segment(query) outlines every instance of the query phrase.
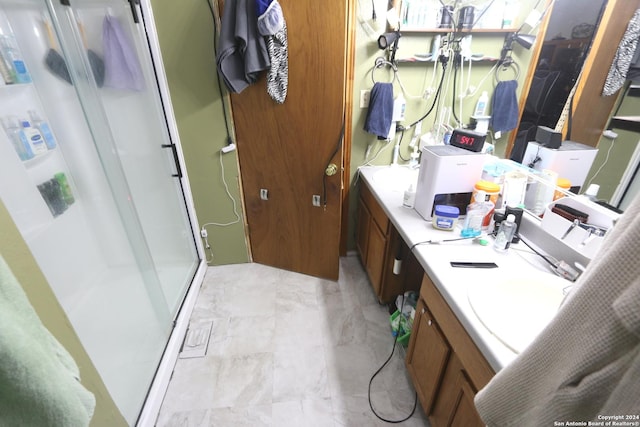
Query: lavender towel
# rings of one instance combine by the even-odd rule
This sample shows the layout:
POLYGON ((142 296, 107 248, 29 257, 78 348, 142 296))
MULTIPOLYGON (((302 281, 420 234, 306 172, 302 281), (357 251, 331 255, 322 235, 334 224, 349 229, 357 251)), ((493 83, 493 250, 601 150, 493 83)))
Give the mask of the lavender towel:
POLYGON ((103 42, 105 71, 104 86, 117 89, 140 91, 144 89, 144 78, 137 55, 131 42, 121 26, 119 21, 114 17, 106 15, 103 21, 103 42))
POLYGON ((364 130, 370 133, 377 135, 379 139, 387 139, 391 125, 393 112, 393 87, 392 83, 380 83, 376 82, 373 87, 370 94, 370 101, 364 126, 364 130))
POLYGON ((492 113, 491 126, 494 132, 503 132, 515 129, 518 124, 519 115, 518 102, 516 94, 517 84, 517 80, 510 80, 508 81, 500 81, 496 86, 492 101, 492 113))

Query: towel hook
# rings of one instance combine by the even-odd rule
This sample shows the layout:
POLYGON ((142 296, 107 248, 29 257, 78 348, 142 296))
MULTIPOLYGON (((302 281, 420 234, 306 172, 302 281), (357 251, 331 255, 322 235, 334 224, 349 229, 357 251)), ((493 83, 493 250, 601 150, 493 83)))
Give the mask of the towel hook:
POLYGON ((515 75, 511 80, 516 80, 519 78, 520 70, 518 63, 512 60, 508 60, 503 62, 496 68, 495 73, 495 79, 496 83, 502 81, 507 81, 500 78, 500 72, 503 71, 503 72, 512 69, 515 75))
POLYGON ((396 65, 388 61, 383 58, 378 58, 375 60, 375 64, 374 66, 371 70, 371 77, 374 84, 376 83, 375 77, 374 76, 375 70, 383 67, 387 65, 392 69, 393 73, 393 78, 391 82, 388 83, 392 83, 395 82, 397 76, 397 72, 398 70, 396 65))

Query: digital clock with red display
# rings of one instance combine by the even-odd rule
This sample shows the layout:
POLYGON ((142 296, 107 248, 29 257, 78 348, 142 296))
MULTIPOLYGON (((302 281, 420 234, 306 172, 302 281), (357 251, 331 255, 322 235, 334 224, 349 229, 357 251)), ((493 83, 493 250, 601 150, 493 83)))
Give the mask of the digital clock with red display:
POLYGON ((469 150, 475 152, 480 152, 482 149, 487 135, 464 129, 455 129, 452 134, 450 140, 450 145, 461 148, 469 150))

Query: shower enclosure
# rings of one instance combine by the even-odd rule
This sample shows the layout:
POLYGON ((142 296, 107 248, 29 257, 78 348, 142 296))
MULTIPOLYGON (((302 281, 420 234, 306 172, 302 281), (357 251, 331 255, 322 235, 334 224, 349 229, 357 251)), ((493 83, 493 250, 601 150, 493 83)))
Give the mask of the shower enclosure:
POLYGON ((0 0, 0 115, 4 129, 0 133, 0 195, 121 412, 130 424, 136 423, 190 287, 204 270, 188 183, 183 173, 181 153, 156 45, 141 6, 135 1, 105 0, 0 0))

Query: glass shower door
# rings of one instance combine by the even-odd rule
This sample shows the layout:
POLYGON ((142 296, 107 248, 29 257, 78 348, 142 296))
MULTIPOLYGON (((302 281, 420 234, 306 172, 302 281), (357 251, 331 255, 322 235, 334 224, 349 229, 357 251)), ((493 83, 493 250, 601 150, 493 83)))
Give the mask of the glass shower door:
POLYGON ((197 266, 197 255, 182 189, 180 168, 178 164, 176 147, 171 139, 143 23, 135 21, 129 2, 118 0, 71 0, 71 8, 66 8, 65 15, 70 30, 77 28, 75 42, 94 55, 85 55, 85 71, 91 82, 92 94, 99 100, 99 117, 92 117, 90 121, 101 120, 109 131, 112 144, 117 151, 121 169, 126 179, 139 221, 171 313, 176 315, 197 266), (91 58, 101 58, 105 73, 101 83, 91 58))
POLYGON ((14 143, 15 129, 7 125, 0 133, 0 195, 116 403, 130 424, 135 424, 172 330, 173 322, 199 263, 186 205, 176 164, 150 60, 126 1, 79 1, 71 7, 53 1, 33 0, 0 0, 0 37, 9 37, 13 48, 22 56, 29 78, 22 81, 7 79, 3 73, 0 85, 0 116, 4 123, 31 118, 30 112, 35 110, 38 120, 31 119, 33 127, 47 123, 56 142, 28 159, 19 153, 14 143), (143 86, 135 90, 112 87, 98 80, 89 58, 95 55, 104 61, 104 46, 100 43, 104 18, 108 15, 118 22, 139 64, 143 86), (62 196, 60 174, 66 183, 69 197, 62 196))

